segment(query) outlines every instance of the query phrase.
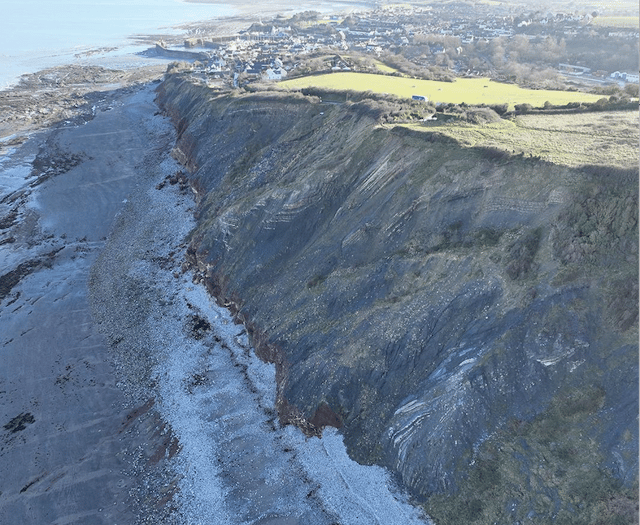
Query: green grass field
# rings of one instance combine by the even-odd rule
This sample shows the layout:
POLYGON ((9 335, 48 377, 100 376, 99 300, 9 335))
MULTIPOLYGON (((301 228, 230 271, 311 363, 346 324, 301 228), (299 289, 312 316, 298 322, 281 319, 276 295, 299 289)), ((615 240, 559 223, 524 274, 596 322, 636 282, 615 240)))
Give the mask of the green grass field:
POLYGON ((384 73, 394 73, 399 71, 381 62, 376 60, 374 62, 377 69, 384 73))
POLYGON ((631 16, 598 16, 592 20, 592 24, 596 26, 603 27, 614 27, 621 28, 638 29, 639 23, 639 18, 631 16))
POLYGON ((506 120, 482 126, 459 122, 444 123, 434 122, 406 125, 414 129, 428 131, 437 131, 453 138, 465 146, 489 147, 499 149, 512 154, 522 154, 526 156, 535 156, 557 164, 575 167, 587 164, 633 168, 638 166, 639 119, 637 111, 610 111, 608 112, 591 112, 568 115, 522 115, 513 120, 506 120))
MULTIPOLYGON (((384 74, 400 73, 398 70, 391 67, 378 60, 372 59, 372 61, 375 66, 377 70, 384 74)), ((351 60, 356 59, 356 62, 359 57, 354 57, 348 54, 344 54, 346 55, 342 55, 344 59, 351 60)), ((326 59, 328 60, 335 55, 327 55, 326 59)))
POLYGON ((340 90, 370 91, 378 93, 387 93, 407 98, 413 95, 422 95, 434 102, 476 105, 485 104, 489 105, 507 103, 513 108, 514 104, 528 103, 535 107, 542 107, 547 100, 555 105, 562 105, 571 102, 596 102, 601 96, 578 92, 524 89, 512 84, 505 84, 482 78, 458 79, 454 82, 445 82, 352 72, 341 72, 322 75, 307 76, 288 80, 279 83, 282 87, 293 89, 305 88, 312 86, 340 90))

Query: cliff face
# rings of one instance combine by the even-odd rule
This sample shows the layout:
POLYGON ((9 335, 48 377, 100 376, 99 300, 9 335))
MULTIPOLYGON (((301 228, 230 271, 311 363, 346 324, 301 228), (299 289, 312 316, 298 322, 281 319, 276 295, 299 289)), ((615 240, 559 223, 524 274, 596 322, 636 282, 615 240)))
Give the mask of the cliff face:
POLYGON ((549 516, 575 512, 586 499, 611 493, 628 503, 624 490, 637 481, 638 414, 637 361, 637 172, 590 167, 574 169, 485 150, 466 148, 436 133, 376 127, 375 108, 365 102, 350 105, 326 104, 315 98, 279 93, 221 95, 171 76, 157 89, 160 106, 173 118, 179 135, 174 154, 185 166, 198 200, 198 226, 191 240, 191 261, 210 290, 245 323, 258 353, 277 364, 278 406, 282 421, 296 423, 313 435, 329 424, 341 428, 350 454, 360 462, 387 465, 417 497, 440 493, 458 494, 448 505, 459 513, 448 517, 431 497, 430 511, 442 521, 497 516, 549 516), (607 487, 575 488, 586 475, 612 481, 607 487), (490 496, 501 501, 493 511, 483 500, 490 496))

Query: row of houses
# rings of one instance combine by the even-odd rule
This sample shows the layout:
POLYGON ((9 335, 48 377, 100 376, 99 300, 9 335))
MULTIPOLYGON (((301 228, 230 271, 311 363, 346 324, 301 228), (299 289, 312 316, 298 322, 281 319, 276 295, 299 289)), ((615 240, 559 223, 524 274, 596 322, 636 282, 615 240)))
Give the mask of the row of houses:
MULTIPOLYGON (((184 45, 191 52, 206 50, 205 71, 218 76, 232 75, 236 78, 241 75, 274 80, 285 78, 299 66, 300 58, 319 49, 333 49, 337 56, 349 50, 378 55, 391 48, 397 53, 399 48, 412 45, 423 36, 429 51, 426 61, 438 55, 449 54, 449 63, 464 52, 461 45, 521 34, 528 36, 527 31, 533 26, 552 25, 564 24, 563 28, 577 31, 590 21, 589 17, 559 13, 537 13, 533 15, 520 15, 511 11, 514 7, 502 6, 497 7, 486 4, 450 3, 445 6, 409 7, 397 6, 340 17, 335 15, 320 17, 303 25, 292 23, 291 19, 277 18, 266 23, 255 23, 246 30, 232 36, 211 38, 201 35, 185 40, 184 45), (459 44, 446 44, 433 40, 434 35, 446 40, 447 37, 457 37, 459 44)), ((585 67, 561 64, 559 69, 573 75, 588 74, 585 67)), ((348 70, 351 66, 346 61, 331 63, 332 70, 348 70)), ((632 74, 619 74, 618 80, 634 79, 632 74)))

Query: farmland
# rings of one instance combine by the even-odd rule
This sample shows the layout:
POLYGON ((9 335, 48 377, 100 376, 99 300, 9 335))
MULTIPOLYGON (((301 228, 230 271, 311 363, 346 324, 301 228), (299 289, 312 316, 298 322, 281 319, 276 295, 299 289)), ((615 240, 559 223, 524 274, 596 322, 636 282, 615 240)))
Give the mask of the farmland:
POLYGON ((593 19, 592 24, 596 26, 603 27, 613 27, 633 29, 633 28, 637 29, 639 20, 637 16, 600 16, 593 19))
POLYGON ((322 88, 341 90, 370 91, 377 93, 387 93, 408 99, 413 95, 422 95, 432 102, 476 105, 485 104, 489 105, 508 103, 512 110, 514 105, 527 103, 535 107, 543 107, 546 100, 555 105, 561 105, 573 102, 596 102, 601 96, 577 92, 565 91, 524 89, 512 84, 498 83, 485 78, 472 78, 458 79, 454 82, 445 82, 365 73, 342 72, 302 77, 281 82, 280 86, 291 89, 298 89, 314 86, 322 88))

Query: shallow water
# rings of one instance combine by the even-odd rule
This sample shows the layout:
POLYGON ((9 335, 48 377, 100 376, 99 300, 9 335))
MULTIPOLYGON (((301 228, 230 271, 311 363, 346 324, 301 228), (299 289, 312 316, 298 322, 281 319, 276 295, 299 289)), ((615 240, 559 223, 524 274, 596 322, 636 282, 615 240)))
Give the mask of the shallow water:
MULTIPOLYGON (((98 57, 106 67, 118 67, 118 57, 144 51, 149 46, 136 43, 135 35, 180 35, 183 31, 178 25, 193 22, 200 22, 238 15, 240 11, 233 5, 221 3, 204 3, 181 0, 22 0, 3 3, 0 19, 0 89, 4 89, 16 83, 22 74, 35 72, 45 68, 73 63, 78 64, 93 64, 98 57)), ((327 13, 337 11, 343 12, 373 7, 367 1, 311 1, 301 3, 290 0, 281 0, 274 6, 266 6, 270 12, 281 9, 288 13, 311 10, 327 13)), ((257 3, 254 7, 257 15, 265 8, 257 3)))
POLYGON ((230 16, 237 12, 233 7, 222 4, 191 3, 174 0, 22 0, 3 3, 0 19, 0 89, 15 82, 21 74, 34 72, 47 67, 81 61, 82 57, 74 56, 101 47, 126 47, 128 52, 143 50, 146 46, 133 46, 129 37, 138 34, 176 34, 181 31, 174 26, 184 23, 230 16))

